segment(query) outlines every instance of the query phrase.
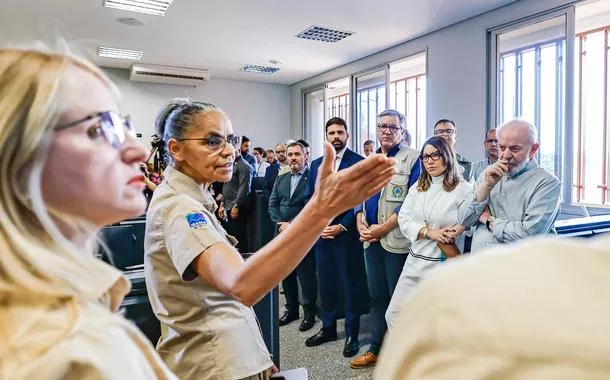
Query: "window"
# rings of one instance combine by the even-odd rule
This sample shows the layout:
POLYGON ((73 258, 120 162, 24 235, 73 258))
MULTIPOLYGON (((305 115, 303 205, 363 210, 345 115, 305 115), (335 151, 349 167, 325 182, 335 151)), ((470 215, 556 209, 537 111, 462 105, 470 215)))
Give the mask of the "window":
POLYGON ((608 147, 610 136, 608 136, 608 86, 609 76, 608 65, 610 22, 610 1, 601 1, 576 7, 575 72, 575 95, 574 99, 575 107, 575 121, 573 180, 574 188, 572 201, 579 203, 593 205, 609 205, 608 183, 609 171, 608 162, 609 156, 608 147))
POLYGON ((349 127, 350 123, 350 93, 349 88, 350 78, 349 77, 330 83, 325 86, 326 92, 326 120, 327 120, 333 117, 339 117, 345 120, 349 127))
POLYGON ((325 138, 324 127, 325 123, 324 116, 324 89, 321 88, 304 93, 305 138, 310 142, 311 154, 312 159, 322 156, 325 138))
POLYGON ((358 151, 362 152, 364 142, 368 140, 374 141, 377 147, 377 115, 382 111, 386 109, 386 70, 382 70, 371 73, 355 78, 356 87, 356 103, 357 101, 356 115, 358 123, 357 127, 358 137, 358 151))
POLYGON ((422 147, 427 138, 426 127, 426 53, 421 53, 390 64, 389 108, 393 108, 405 115, 407 120, 407 129, 412 138, 411 146, 417 149, 422 147))
POLYGON ((322 155, 322 142, 324 138, 324 123, 333 116, 345 119, 350 129, 351 141, 350 145, 354 151, 362 152, 364 141, 373 140, 377 147, 377 115, 388 108, 393 108, 405 114, 412 147, 419 148, 427 138, 426 133, 426 52, 419 53, 370 71, 347 77, 311 88, 303 92, 304 134, 312 145, 312 153, 314 157, 322 155))
POLYGON ((566 42, 565 32, 566 16, 563 15, 498 34, 497 39, 498 58, 497 63, 497 93, 496 124, 498 125, 517 117, 523 118, 532 123, 538 128, 538 139, 540 146, 537 158, 541 166, 562 178, 562 138, 564 129, 566 42))

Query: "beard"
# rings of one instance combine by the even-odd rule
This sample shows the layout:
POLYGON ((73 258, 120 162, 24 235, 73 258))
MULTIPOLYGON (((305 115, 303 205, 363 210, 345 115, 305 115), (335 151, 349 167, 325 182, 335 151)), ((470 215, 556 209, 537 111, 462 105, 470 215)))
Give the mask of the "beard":
POLYGON ((508 174, 512 176, 520 171, 528 164, 531 159, 529 156, 522 162, 522 163, 517 166, 516 166, 511 169, 509 169, 508 174))
POLYGON ((333 147, 335 148, 336 152, 340 152, 345 147, 346 143, 340 140, 336 140, 332 142, 333 147))

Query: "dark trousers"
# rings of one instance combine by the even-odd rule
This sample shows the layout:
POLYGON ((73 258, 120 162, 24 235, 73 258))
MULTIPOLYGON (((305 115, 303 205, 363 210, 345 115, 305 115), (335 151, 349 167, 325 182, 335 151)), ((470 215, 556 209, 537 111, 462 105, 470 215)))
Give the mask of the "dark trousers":
POLYGON ((247 233, 246 229, 247 223, 246 224, 247 216, 244 211, 245 210, 240 210, 237 218, 232 219, 230 210, 226 211, 227 216, 226 229, 228 234, 236 238, 238 241, 236 248, 240 253, 249 253, 249 249, 247 233))
POLYGON ((312 249, 289 276, 284 279, 282 283, 286 302, 286 309, 288 313, 295 315, 299 315, 299 301, 298 282, 300 282, 302 291, 303 301, 303 308, 305 313, 315 313, 316 309, 318 286, 316 276, 316 267, 315 254, 312 249))
POLYGON ((386 251, 379 243, 372 243, 369 247, 365 249, 365 262, 369 292, 371 299, 370 304, 371 326, 371 345, 369 351, 378 355, 380 350, 387 327, 385 318, 385 314, 406 260, 408 254, 397 254, 386 251))
POLYGON ((362 254, 357 235, 347 232, 339 235, 334 239, 325 240, 321 238, 314 247, 318 274, 318 282, 320 289, 323 328, 336 331, 336 323, 338 311, 338 287, 342 288, 345 299, 345 330, 346 336, 358 337, 360 320, 359 289, 359 283, 362 283, 362 279, 358 279, 358 260, 362 261, 362 254))

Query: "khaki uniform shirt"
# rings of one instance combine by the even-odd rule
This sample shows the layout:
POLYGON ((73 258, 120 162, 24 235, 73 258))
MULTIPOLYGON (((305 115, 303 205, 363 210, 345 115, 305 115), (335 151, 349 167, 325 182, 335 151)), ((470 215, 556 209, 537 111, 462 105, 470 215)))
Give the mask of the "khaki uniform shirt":
POLYGON ((177 379, 163 363, 148 340, 135 326, 118 315, 116 311, 130 287, 119 271, 92 257, 89 265, 94 266, 99 282, 99 298, 106 297, 110 303, 109 307, 96 300, 81 300, 69 299, 53 302, 27 302, 20 300, 0 304, 0 379, 14 380, 27 379, 45 380, 58 379, 124 379, 128 380, 177 379))
POLYGON ((162 326, 162 334, 156 348, 166 363, 182 380, 197 379, 231 380, 244 378, 261 372, 273 365, 263 339, 253 310, 221 293, 198 276, 190 265, 199 254, 206 254, 206 249, 215 244, 236 244, 235 239, 227 234, 214 215, 216 205, 210 193, 190 178, 170 166, 164 172, 165 179, 156 189, 148 211, 145 241, 145 271, 147 288, 152 307, 162 326))
POLYGON ((610 288, 610 237, 603 237, 598 241, 539 238, 507 246, 497 246, 473 256, 455 259, 434 271, 404 302, 396 325, 386 339, 375 372, 375 378, 382 380, 415 379, 422 380, 439 379, 525 379, 529 380, 568 379, 610 379, 610 303, 608 297, 610 288))

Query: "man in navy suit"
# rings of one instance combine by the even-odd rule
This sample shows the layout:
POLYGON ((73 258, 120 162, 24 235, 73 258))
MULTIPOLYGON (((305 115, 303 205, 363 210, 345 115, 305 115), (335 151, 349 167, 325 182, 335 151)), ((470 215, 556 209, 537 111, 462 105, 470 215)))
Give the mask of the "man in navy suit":
MULTIPOLYGON (((309 170, 305 162, 307 156, 305 148, 302 144, 295 142, 287 145, 287 160, 291 171, 278 175, 269 200, 269 213, 272 220, 278 227, 278 234, 288 227, 289 223, 296 217, 306 204, 305 195, 309 170)), ((282 283, 286 300, 286 311, 279 320, 279 325, 283 326, 299 318, 299 296, 297 279, 301 284, 303 299, 304 318, 299 327, 299 331, 306 331, 314 327, 317 296, 317 289, 315 255, 312 249, 290 275, 284 279, 282 283)))
MULTIPOLYGON (((343 352, 344 357, 352 357, 358 352, 359 346, 358 338, 360 317, 359 298, 364 295, 360 292, 360 284, 364 275, 363 270, 357 270, 363 267, 362 247, 359 241, 354 212, 350 210, 336 217, 323 232, 320 238, 314 247, 318 271, 318 281, 320 289, 323 327, 319 332, 306 340, 306 346, 316 346, 337 339, 336 325, 338 309, 338 286, 341 286, 345 297, 345 331, 346 339, 343 352)), ((347 148, 349 136, 347 125, 344 119, 334 117, 327 121, 325 126, 327 139, 334 147, 337 154, 335 165, 335 170, 344 170, 365 158, 347 148)), ((307 187, 307 199, 315 192, 317 173, 323 158, 318 158, 312 162, 307 187)))

